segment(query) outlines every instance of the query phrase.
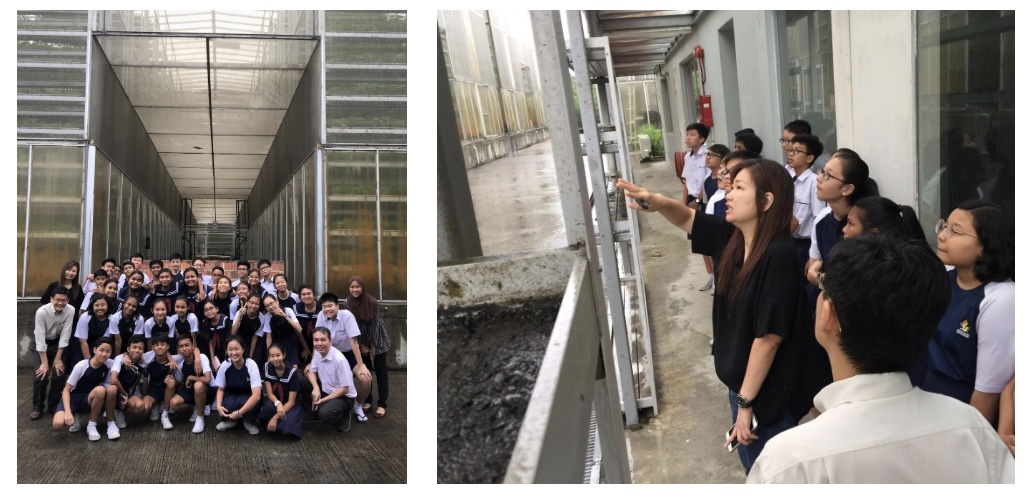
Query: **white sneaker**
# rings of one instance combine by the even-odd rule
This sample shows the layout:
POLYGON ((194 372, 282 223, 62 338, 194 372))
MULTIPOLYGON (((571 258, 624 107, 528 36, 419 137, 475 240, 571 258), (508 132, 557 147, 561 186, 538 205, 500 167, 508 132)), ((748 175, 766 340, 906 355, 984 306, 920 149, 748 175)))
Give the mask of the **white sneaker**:
POLYGON ((126 424, 123 412, 120 410, 115 410, 115 421, 117 428, 122 429, 126 428, 126 424))
POLYGON ((235 420, 224 420, 216 425, 216 429, 220 431, 224 431, 230 429, 234 427, 239 423, 235 420))
POLYGON ((109 440, 117 440, 120 436, 119 429, 115 422, 108 422, 107 432, 107 436, 109 440))
POLYGON ((69 428, 69 432, 78 432, 82 427, 84 422, 87 418, 87 414, 80 414, 74 416, 73 423, 69 428))
POLYGON ((192 432, 198 434, 203 432, 205 428, 205 424, 204 419, 196 419, 196 420, 193 427, 192 432))
POLYGON ((709 275, 704 284, 703 284, 699 287, 699 291, 706 291, 712 289, 714 285, 714 276, 710 275, 709 275))
POLYGON ((161 413, 160 404, 155 403, 155 405, 152 409, 150 413, 150 420, 153 421, 157 421, 160 417, 161 413))
POLYGON ((243 422, 244 427, 247 431, 249 433, 252 435, 256 435, 259 433, 259 429, 256 425, 246 421, 243 422))
POLYGON ((197 411, 193 411, 190 416, 189 420, 191 423, 196 422, 197 418, 197 411))
POLYGON ((97 441, 101 439, 100 435, 96 428, 96 422, 89 422, 86 427, 87 429, 87 434, 90 441, 97 441))
POLYGON ((160 418, 162 426, 165 430, 169 430, 173 428, 173 426, 167 414, 168 413, 163 413, 160 418))

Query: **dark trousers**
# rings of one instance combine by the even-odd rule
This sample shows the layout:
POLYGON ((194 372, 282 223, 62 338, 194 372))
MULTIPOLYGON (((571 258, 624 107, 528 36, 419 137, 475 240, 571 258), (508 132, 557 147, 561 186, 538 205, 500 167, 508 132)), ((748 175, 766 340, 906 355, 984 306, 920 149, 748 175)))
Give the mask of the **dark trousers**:
POLYGON ((38 369, 42 363, 41 354, 46 356, 48 362, 49 370, 42 380, 34 376, 33 383, 33 409, 41 411, 45 410, 50 411, 61 401, 61 395, 67 380, 67 373, 72 367, 66 366, 63 375, 57 375, 53 368, 58 348, 59 339, 47 340, 46 352, 42 353, 38 352, 34 336, 29 345, 30 355, 32 359, 34 371, 38 369))
MULTIPOLYGON (((346 396, 342 396, 325 402, 320 405, 317 411, 319 420, 328 425, 340 425, 347 416, 348 412, 352 411, 354 404, 354 399, 346 396)), ((328 396, 328 393, 322 392, 323 397, 328 396)))
POLYGON ((797 248, 798 258, 803 272, 808 261, 811 244, 811 238, 793 238, 797 248))
MULTIPOLYGON (((368 355, 362 354, 363 363, 367 366, 374 366, 374 369, 379 402, 378 407, 388 408, 387 401, 389 392, 388 383, 388 377, 386 359, 386 352, 374 356, 374 363, 372 358, 368 355)), ((366 404, 373 404, 373 399, 371 390, 365 401, 366 404)))

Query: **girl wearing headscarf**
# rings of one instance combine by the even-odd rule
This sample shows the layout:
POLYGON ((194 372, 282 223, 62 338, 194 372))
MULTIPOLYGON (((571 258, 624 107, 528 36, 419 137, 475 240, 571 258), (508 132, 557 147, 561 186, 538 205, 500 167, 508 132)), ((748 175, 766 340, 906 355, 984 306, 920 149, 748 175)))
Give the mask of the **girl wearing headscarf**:
MULTIPOLYGON (((381 418, 386 416, 388 389, 388 376, 386 362, 386 354, 391 346, 384 322, 379 313, 379 303, 376 298, 365 292, 365 284, 360 276, 351 276, 349 283, 349 294, 347 298, 347 308, 355 317, 361 334, 358 338, 361 349, 362 358, 365 365, 373 365, 378 389, 378 402, 374 417, 381 418)), ((366 411, 372 408, 373 399, 370 391, 362 408, 366 411)))

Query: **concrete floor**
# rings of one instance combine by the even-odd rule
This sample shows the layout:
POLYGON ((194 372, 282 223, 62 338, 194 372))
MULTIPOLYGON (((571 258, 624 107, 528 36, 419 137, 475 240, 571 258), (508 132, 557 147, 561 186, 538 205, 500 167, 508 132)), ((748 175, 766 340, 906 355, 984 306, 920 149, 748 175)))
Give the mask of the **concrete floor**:
POLYGON ((390 404, 387 417, 360 424, 353 420, 350 432, 344 433, 317 422, 305 422, 303 438, 297 442, 280 435, 248 435, 242 426, 222 432, 215 429, 219 417, 207 416, 205 432, 193 435, 187 414, 170 415, 174 428, 168 431, 145 417, 127 417, 128 426, 117 441, 106 440, 106 423, 98 423, 101 441, 89 442, 83 429, 76 433, 51 430, 52 416, 46 414, 37 421, 30 421, 32 369, 18 369, 17 438, 18 483, 394 483, 406 484, 407 443, 406 371, 390 371, 390 404))
MULTIPOLYGON (((711 330, 711 294, 696 290, 705 277, 702 257, 691 253, 686 235, 656 214, 642 214, 640 220, 645 282, 652 331, 651 338, 660 415, 655 418, 648 409, 639 428, 626 431, 634 483, 743 483, 746 478, 736 453, 727 453, 722 446, 724 433, 731 425, 726 388, 716 378, 709 345, 711 330)), ((520 152, 519 156, 503 158, 468 171, 484 253, 489 255, 561 247, 566 245, 550 145, 549 140, 520 152)), ((634 175, 638 184, 677 199, 682 191, 671 162, 635 164, 634 175)))

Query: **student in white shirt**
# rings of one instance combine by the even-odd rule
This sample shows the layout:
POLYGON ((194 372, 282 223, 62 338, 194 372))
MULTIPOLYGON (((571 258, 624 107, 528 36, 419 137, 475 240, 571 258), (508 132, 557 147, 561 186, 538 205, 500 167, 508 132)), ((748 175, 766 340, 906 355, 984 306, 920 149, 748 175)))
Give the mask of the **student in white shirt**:
MULTIPOLYGON (((815 336, 829 356, 834 382, 821 390, 814 401, 820 415, 810 422, 781 433, 769 441, 749 474, 748 483, 1014 483, 1014 458, 992 427, 974 407, 946 396, 926 392, 912 386, 908 373, 923 353, 948 305, 949 285, 946 271, 925 244, 886 235, 868 234, 844 240, 837 245, 818 280, 822 289, 816 304, 815 336)), ((759 420, 757 432, 763 431, 759 420)))

